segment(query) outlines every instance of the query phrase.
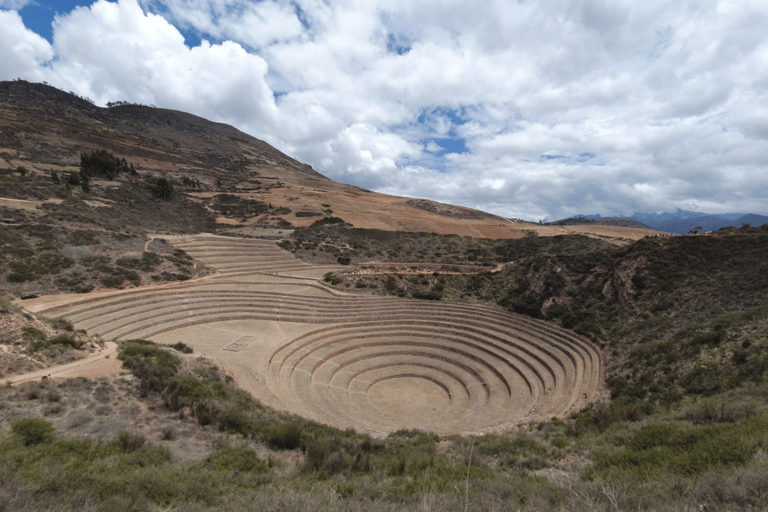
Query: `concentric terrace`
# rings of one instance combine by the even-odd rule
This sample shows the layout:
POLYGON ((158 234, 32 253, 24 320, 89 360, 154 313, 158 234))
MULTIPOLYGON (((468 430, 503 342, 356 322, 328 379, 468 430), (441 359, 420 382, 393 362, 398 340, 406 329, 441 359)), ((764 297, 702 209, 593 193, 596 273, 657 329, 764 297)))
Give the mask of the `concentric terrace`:
POLYGON ((209 236, 166 238, 171 243, 219 272, 192 282, 101 294, 55 304, 44 311, 47 315, 67 318, 77 326, 110 340, 143 338, 163 343, 185 342, 198 354, 214 358, 234 376, 238 383, 268 405, 335 426, 383 435, 400 428, 415 428, 447 434, 504 430, 517 423, 565 415, 594 400, 600 390, 602 370, 600 351, 591 342, 571 332, 540 321, 486 307, 338 293, 319 284, 316 280, 331 268, 310 266, 277 247, 274 242, 209 236))

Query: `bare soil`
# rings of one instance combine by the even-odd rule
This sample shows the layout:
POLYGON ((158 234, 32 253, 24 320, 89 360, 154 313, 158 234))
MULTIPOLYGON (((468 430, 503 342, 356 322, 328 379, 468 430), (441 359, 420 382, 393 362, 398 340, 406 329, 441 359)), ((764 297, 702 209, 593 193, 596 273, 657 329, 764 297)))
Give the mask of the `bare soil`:
POLYGON ((273 242, 211 236, 171 238, 172 243, 220 273, 187 283, 73 297, 41 298, 24 301, 29 309, 70 320, 76 326, 111 340, 142 338, 170 345, 181 341, 228 370, 240 386, 270 406, 342 428, 352 428, 382 437, 400 428, 417 428, 446 434, 506 431, 518 423, 548 419, 575 411, 600 396, 603 370, 600 351, 587 340, 553 326, 489 308, 348 294, 322 287, 316 281, 329 267, 313 267, 278 249, 273 242))

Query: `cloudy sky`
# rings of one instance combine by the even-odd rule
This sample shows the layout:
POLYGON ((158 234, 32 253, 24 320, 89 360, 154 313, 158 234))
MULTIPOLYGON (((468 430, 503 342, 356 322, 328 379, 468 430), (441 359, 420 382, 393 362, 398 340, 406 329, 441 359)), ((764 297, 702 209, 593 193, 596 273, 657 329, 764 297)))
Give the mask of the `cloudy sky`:
POLYGON ((614 215, 681 208, 712 213, 741 212, 768 213, 768 3, 764 0, 483 0, 150 0, 88 1, 0 0, 0 79, 40 80, 90 98, 103 107, 108 101, 122 100, 181 110, 229 124, 266 141, 335 180, 391 194, 426 198, 530 220, 563 218, 576 213, 614 215))

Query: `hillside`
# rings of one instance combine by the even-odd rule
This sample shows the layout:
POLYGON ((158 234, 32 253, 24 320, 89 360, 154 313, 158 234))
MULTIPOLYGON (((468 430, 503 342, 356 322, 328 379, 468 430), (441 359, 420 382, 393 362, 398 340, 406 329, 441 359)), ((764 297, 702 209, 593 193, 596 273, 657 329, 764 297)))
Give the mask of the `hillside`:
POLYGON ((634 224, 541 225, 500 218, 483 212, 419 199, 394 197, 335 183, 260 141, 229 127, 180 112, 138 105, 102 107, 47 86, 18 81, 0 83, 0 219, 0 371, 9 384, 0 390, 0 510, 467 510, 488 511, 551 510, 758 510, 768 508, 768 295, 767 228, 743 226, 695 236, 649 237, 659 232, 634 224))

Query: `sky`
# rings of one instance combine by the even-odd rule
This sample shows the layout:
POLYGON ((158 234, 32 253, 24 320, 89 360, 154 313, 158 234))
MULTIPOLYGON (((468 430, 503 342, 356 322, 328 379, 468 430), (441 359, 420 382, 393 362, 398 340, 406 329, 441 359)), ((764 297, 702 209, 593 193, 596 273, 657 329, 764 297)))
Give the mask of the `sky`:
POLYGON ((768 3, 764 0, 483 0, 148 0, 88 1, 0 0, 0 80, 42 81, 93 100, 98 105, 120 100, 185 111, 233 126, 267 142, 332 179, 389 194, 430 199, 526 220, 553 220, 577 214, 626 215, 682 209, 713 213, 768 213, 768 3))

